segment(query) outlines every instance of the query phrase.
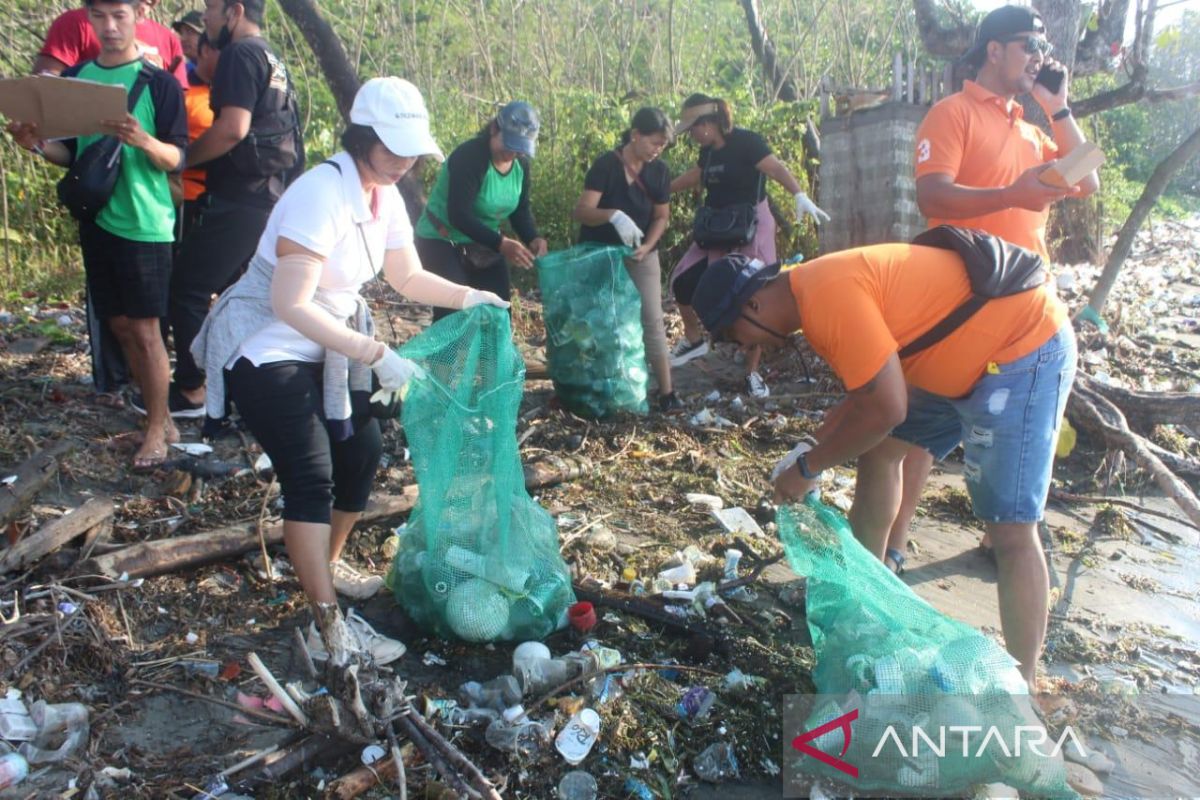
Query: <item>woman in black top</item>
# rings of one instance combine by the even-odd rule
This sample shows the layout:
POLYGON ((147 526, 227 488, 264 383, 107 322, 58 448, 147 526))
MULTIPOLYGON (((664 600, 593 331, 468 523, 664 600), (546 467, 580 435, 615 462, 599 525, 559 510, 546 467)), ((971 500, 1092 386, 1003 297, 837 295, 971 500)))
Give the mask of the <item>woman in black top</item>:
MULTIPOLYGON (((676 135, 686 131, 700 148, 696 165, 673 180, 670 187, 672 193, 702 186, 706 192, 704 205, 716 209, 744 203, 755 206, 757 229, 752 240, 732 249, 707 250, 693 243, 673 270, 671 280, 684 324, 685 336, 671 350, 673 367, 709 352, 702 326, 690 306, 691 297, 708 263, 731 252, 741 253, 769 264, 777 261, 775 239, 776 225, 766 199, 765 178, 779 182, 795 199, 798 220, 809 214, 817 224, 829 217, 810 201, 789 169, 773 155, 769 146, 759 134, 733 126, 731 111, 726 101, 694 93, 684 101, 682 120, 675 130, 676 135)), ((769 390, 758 371, 762 348, 756 346, 746 351, 746 390, 755 397, 769 397, 769 390)))
MULTIPOLYGON (((458 146, 445 162, 416 227, 416 248, 425 269, 453 282, 493 292, 507 301, 512 294, 508 263, 529 269, 535 259, 548 251, 547 241, 538 233, 530 207, 530 161, 534 155, 539 128, 538 114, 527 102, 515 101, 508 103, 478 135, 458 146), (501 221, 507 219, 520 240, 500 233, 501 221)), ((434 308, 434 320, 453 312, 449 309, 434 308)))
POLYGON ((620 146, 598 157, 586 174, 584 190, 573 212, 574 217, 581 222, 579 241, 628 246, 634 250, 624 261, 641 298, 641 313, 646 356, 658 383, 660 410, 671 411, 683 408, 673 389, 661 298, 661 270, 657 247, 669 221, 669 171, 658 158, 669 142, 670 122, 662 110, 647 107, 639 110, 633 117, 630 128, 623 134, 620 146))

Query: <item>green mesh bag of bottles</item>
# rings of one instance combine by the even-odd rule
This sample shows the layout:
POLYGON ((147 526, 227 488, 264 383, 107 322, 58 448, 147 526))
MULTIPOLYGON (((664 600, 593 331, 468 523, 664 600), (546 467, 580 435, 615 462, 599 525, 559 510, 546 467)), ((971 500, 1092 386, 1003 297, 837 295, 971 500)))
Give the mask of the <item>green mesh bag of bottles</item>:
POLYGON ((568 570, 560 555, 556 522, 526 493, 516 437, 517 415, 524 388, 524 362, 512 342, 510 316, 504 310, 483 304, 442 319, 396 351, 421 365, 426 375, 409 382, 400 413, 420 494, 407 523, 398 533, 397 551, 387 580, 400 604, 414 620, 440 635, 476 642, 540 639, 555 629, 565 617, 565 610, 574 600, 568 570))
POLYGON ((648 377, 643 340, 640 296, 622 261, 630 249, 622 247, 582 244, 541 257, 536 261, 547 337, 548 371, 563 406, 582 417, 602 418, 621 411, 646 414, 648 377))
POLYGON ((961 796, 979 784, 1001 782, 1037 797, 1076 797, 1068 786, 1058 737, 1042 728, 1015 660, 1001 647, 972 627, 941 614, 918 596, 857 541, 844 517, 811 494, 802 504, 783 506, 777 512, 778 531, 793 570, 807 579, 806 614, 816 656, 812 679, 819 696, 803 727, 811 732, 856 710, 847 747, 843 731, 835 725, 811 741, 813 748, 857 767, 857 778, 814 757, 800 758, 801 770, 837 780, 860 790, 922 796, 961 796))

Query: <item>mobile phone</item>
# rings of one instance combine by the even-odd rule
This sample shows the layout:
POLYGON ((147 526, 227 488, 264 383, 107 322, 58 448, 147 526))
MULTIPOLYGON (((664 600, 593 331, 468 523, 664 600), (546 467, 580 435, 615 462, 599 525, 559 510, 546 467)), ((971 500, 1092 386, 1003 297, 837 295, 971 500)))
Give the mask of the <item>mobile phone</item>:
POLYGON ((1062 69, 1049 65, 1043 65, 1039 71, 1034 81, 1043 85, 1053 95, 1057 95, 1062 85, 1062 82, 1065 74, 1062 69))

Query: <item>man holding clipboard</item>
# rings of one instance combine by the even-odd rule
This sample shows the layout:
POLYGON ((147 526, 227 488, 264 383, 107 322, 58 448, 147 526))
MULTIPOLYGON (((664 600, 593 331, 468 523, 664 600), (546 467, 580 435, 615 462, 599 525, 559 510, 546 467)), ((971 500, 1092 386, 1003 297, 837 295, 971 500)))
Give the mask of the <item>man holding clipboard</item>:
POLYGON ((143 61, 134 31, 146 12, 141 0, 87 0, 88 18, 101 45, 98 57, 65 70, 64 76, 120 87, 128 92, 142 82, 131 108, 110 118, 95 120, 95 132, 57 141, 42 139, 41 116, 8 124, 7 130, 19 145, 62 167, 69 167, 89 146, 106 134, 121 141, 119 172, 112 194, 93 219, 80 221, 80 240, 89 293, 97 315, 109 325, 119 342, 149 407, 147 430, 132 463, 135 469, 149 469, 165 461, 168 443, 178 439, 178 432, 167 413, 168 361, 159 326, 166 309, 175 213, 166 175, 181 168, 187 141, 186 117, 180 84, 168 73, 143 61))

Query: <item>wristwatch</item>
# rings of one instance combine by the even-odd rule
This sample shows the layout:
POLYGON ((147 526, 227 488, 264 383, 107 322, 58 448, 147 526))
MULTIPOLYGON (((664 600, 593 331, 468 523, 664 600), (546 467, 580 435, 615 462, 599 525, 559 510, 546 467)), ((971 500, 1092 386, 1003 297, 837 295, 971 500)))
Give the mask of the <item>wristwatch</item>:
POLYGON ((803 477, 808 480, 816 480, 822 474, 823 470, 814 473, 810 469, 807 462, 807 453, 802 453, 796 460, 797 467, 803 477))
POLYGON ((1060 121, 1072 115, 1071 107, 1066 106, 1050 116, 1052 121, 1060 121))

